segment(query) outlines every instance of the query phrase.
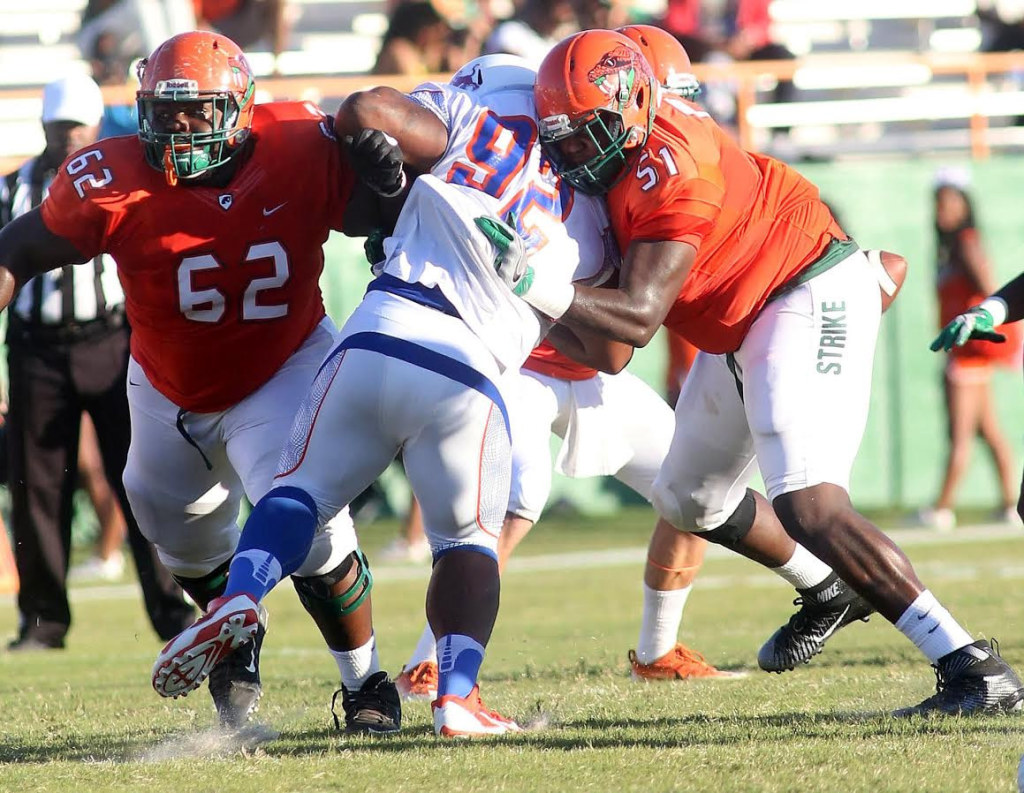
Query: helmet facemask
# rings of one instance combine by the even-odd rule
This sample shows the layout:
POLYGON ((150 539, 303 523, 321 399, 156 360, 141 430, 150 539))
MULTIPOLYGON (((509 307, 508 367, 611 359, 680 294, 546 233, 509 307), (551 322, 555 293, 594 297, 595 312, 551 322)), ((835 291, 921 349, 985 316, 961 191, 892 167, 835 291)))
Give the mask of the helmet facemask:
POLYGON ((631 153, 625 148, 634 132, 626 130, 620 113, 601 108, 570 125, 566 123, 559 131, 549 118, 542 121, 541 142, 544 151, 561 177, 575 188, 588 195, 601 195, 608 192, 625 174, 631 153), (562 145, 566 140, 580 135, 587 141, 596 153, 582 163, 573 163, 565 156, 562 145))
POLYGON ((164 172, 169 183, 173 185, 180 179, 192 180, 224 164, 240 150, 249 133, 248 127, 238 128, 239 104, 232 93, 223 91, 199 91, 194 80, 170 80, 157 84, 155 92, 140 93, 138 98, 139 136, 143 143, 147 162, 153 167, 164 172), (161 132, 168 125, 159 118, 166 113, 176 114, 182 110, 179 106, 189 107, 188 113, 193 113, 201 107, 203 116, 212 126, 211 132, 161 132))

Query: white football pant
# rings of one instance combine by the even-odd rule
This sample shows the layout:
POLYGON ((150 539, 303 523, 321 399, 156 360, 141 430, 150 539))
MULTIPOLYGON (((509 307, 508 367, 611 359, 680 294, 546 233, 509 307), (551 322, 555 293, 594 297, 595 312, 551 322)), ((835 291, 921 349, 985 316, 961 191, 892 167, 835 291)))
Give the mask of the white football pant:
POLYGON ((502 399, 494 385, 498 372, 494 358, 461 319, 377 290, 368 294, 342 329, 342 339, 319 372, 312 389, 297 416, 274 484, 301 488, 315 500, 321 520, 333 515, 367 487, 401 451, 407 476, 422 508, 425 530, 435 557, 455 547, 473 547, 494 556, 508 498, 510 471, 510 443, 502 399))
POLYGON ((857 251, 834 267, 765 306, 733 357, 699 354, 685 382, 675 411, 676 427, 668 455, 654 485, 654 505, 662 516, 682 530, 699 531, 717 528, 736 510, 758 463, 770 498, 827 482, 848 490, 851 469, 865 428, 869 404, 873 358, 881 310, 878 280, 863 251, 857 251))
POLYGON ((509 408, 512 427, 512 482, 508 512, 536 523, 550 494, 552 475, 550 436, 552 432, 563 440, 556 458, 556 470, 575 478, 612 475, 650 502, 655 478, 668 451, 673 432, 674 420, 671 408, 648 384, 626 371, 613 375, 602 373, 586 380, 568 381, 524 369, 504 376, 501 383, 509 408))
MULTIPOLYGON (((132 439, 123 479, 131 506, 143 534, 157 547, 162 562, 173 574, 192 578, 204 576, 232 557, 241 533, 237 523, 242 495, 255 504, 269 489, 298 406, 307 393, 320 364, 334 342, 337 329, 326 317, 270 380, 233 407, 214 413, 184 413, 178 428, 179 408, 154 388, 135 359, 130 360, 127 386, 131 417, 132 439)), ((358 546, 348 509, 332 514, 330 523, 318 532, 309 555, 295 575, 312 576, 331 571, 358 546)))

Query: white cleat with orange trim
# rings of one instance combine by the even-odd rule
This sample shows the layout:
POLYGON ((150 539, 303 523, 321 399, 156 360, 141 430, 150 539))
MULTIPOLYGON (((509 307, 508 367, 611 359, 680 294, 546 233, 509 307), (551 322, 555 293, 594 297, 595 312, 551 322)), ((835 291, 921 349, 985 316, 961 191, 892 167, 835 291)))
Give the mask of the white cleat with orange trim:
POLYGON ((523 728, 513 721, 487 708, 480 699, 479 686, 475 686, 466 698, 449 695, 441 697, 432 703, 432 707, 435 733, 442 737, 469 737, 492 736, 522 732, 523 728))
POLYGON ((258 628, 260 607, 252 597, 245 593, 233 596, 217 598, 210 602, 207 612, 192 625, 166 644, 155 662, 152 673, 152 683, 155 690, 163 697, 176 697, 186 695, 200 686, 220 660, 247 642, 253 641, 258 628))

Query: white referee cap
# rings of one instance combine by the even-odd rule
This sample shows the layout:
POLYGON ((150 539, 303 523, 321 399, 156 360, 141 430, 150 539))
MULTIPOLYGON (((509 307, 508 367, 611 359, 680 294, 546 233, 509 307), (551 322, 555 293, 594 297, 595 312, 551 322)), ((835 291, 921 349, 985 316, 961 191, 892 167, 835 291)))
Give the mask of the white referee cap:
POLYGON ((83 74, 72 74, 54 81, 46 85, 43 92, 43 102, 42 123, 56 121, 71 121, 90 126, 98 125, 103 115, 104 105, 101 90, 94 80, 83 74))

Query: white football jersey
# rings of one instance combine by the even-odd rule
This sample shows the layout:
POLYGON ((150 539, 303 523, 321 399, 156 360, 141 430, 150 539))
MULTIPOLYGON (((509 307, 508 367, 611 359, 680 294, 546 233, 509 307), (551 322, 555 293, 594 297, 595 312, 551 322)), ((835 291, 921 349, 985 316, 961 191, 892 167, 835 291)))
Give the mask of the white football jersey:
POLYGON ((471 329, 484 341, 503 369, 518 368, 547 331, 548 323, 508 290, 495 273, 495 250, 472 220, 483 214, 513 219, 518 232, 526 240, 532 268, 553 269, 568 281, 601 282, 618 266, 619 258, 603 201, 576 192, 556 174, 540 150, 532 90, 520 88, 491 91, 482 98, 448 84, 429 83, 419 87, 411 96, 437 114, 450 131, 447 150, 432 170, 433 179, 421 177, 413 187, 392 237, 386 240, 383 270, 406 281, 439 288, 471 329))

